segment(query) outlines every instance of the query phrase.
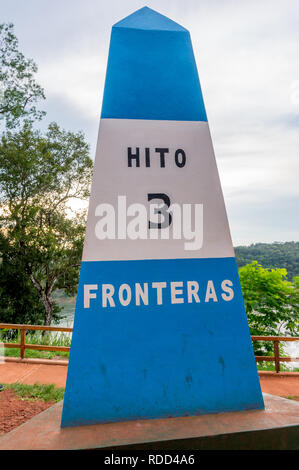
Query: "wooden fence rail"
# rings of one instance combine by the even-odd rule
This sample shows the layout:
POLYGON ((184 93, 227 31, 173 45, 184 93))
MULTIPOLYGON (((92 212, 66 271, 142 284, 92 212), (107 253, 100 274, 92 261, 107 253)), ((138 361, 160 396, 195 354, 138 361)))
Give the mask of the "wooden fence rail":
POLYGON ((255 360, 258 362, 264 361, 271 362, 275 362, 275 369, 276 373, 280 373, 280 362, 299 362, 299 357, 283 357, 279 355, 279 341, 285 342, 294 341, 298 341, 299 337, 295 337, 273 336, 251 336, 252 341, 272 341, 274 344, 274 356, 255 356, 255 360))
POLYGON ((26 332, 30 330, 35 331, 37 330, 41 331, 70 332, 74 331, 72 328, 62 327, 45 326, 37 325, 11 324, 0 323, 0 329, 6 329, 21 330, 21 343, 3 343, 4 348, 13 348, 20 349, 20 358, 23 359, 25 358, 25 353, 26 349, 37 350, 50 351, 54 351, 69 352, 71 347, 58 346, 44 345, 26 344, 26 332))
MULTIPOLYGON (((20 358, 24 360, 26 349, 49 351, 59 351, 68 352, 70 351, 70 347, 59 346, 26 344, 26 332, 30 330, 65 332, 73 332, 73 328, 50 326, 16 324, 10 324, 0 323, 0 329, 6 329, 21 330, 21 343, 3 343, 4 348, 15 348, 20 349, 20 358)), ((275 370, 278 374, 280 370, 280 362, 299 362, 299 357, 283 357, 279 355, 279 342, 299 341, 299 337, 269 336, 251 336, 252 341, 270 341, 274 343, 274 356, 254 356, 257 362, 265 361, 270 362, 275 362, 275 370)))

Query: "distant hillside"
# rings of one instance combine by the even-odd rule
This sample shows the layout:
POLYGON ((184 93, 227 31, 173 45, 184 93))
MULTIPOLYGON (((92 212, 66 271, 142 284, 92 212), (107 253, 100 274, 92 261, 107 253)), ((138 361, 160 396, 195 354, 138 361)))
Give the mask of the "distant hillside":
MULTIPOLYGON (((256 260, 265 268, 283 268, 287 269, 289 281, 295 276, 299 276, 299 242, 277 242, 269 244, 263 243, 258 243, 247 246, 241 246, 235 247, 235 251, 238 267, 248 264, 256 260)), ((63 291, 57 290, 53 296, 54 300, 63 308, 63 313, 68 317, 73 315, 75 308, 75 297, 67 297, 63 291)))
POLYGON ((299 276, 299 242, 276 242, 271 244, 263 243, 258 243, 247 246, 241 246, 235 247, 235 251, 238 267, 248 264, 255 260, 259 262, 264 268, 285 268, 287 271, 289 280, 292 280, 294 276, 299 276))

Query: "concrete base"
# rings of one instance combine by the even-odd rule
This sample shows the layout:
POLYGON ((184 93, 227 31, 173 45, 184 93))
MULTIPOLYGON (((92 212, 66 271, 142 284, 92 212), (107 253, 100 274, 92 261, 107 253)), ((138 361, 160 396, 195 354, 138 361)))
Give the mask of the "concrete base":
POLYGON ((51 407, 9 433, 0 438, 0 450, 39 449, 51 450, 74 449, 133 450, 240 450, 292 450, 299 449, 299 402, 292 401, 264 393, 265 410, 224 413, 187 417, 132 421, 60 429, 62 402, 51 407))

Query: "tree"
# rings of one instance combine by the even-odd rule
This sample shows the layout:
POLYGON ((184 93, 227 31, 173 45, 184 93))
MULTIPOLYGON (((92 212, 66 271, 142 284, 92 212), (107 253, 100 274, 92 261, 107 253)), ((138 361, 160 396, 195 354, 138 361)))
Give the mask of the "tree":
POLYGON ((1 322, 10 323, 15 323, 38 324, 43 321, 44 309, 36 290, 27 276, 24 271, 24 267, 21 260, 11 251, 7 239, 0 234, 0 251, 2 255, 0 266, 0 316, 1 322))
POLYGON ((37 71, 37 67, 32 59, 27 59, 19 50, 18 40, 14 34, 13 24, 0 24, 0 120, 4 121, 7 128, 12 128, 20 123, 21 118, 25 118, 28 120, 40 119, 44 114, 44 112, 38 111, 36 107, 36 102, 45 98, 43 89, 35 81, 34 76, 37 71))
MULTIPOLYGON (((251 335, 272 336, 286 335, 295 336, 299 336, 299 313, 298 290, 298 280, 293 283, 287 281, 287 271, 284 269, 264 269, 256 260, 251 263, 240 268, 239 273, 248 321, 251 335)), ((255 353, 259 355, 270 351, 273 343, 263 342, 254 343, 255 353)))
POLYGON ((9 253, 10 259, 17 260, 22 265, 26 279, 31 281, 44 308, 44 325, 50 325, 55 307, 52 297, 53 290, 57 288, 64 289, 67 294, 74 294, 77 285, 85 228, 85 210, 73 210, 72 201, 76 199, 84 200, 88 197, 92 170, 92 162, 89 156, 89 148, 82 133, 67 132, 59 128, 58 124, 52 123, 45 134, 33 129, 32 124, 26 122, 18 132, 7 131, 0 140, 0 200, 1 208, 0 225, 2 240, 2 259, 9 253))
POLYGON ((265 268, 269 268, 273 269, 278 268, 284 268, 287 270, 288 278, 291 282, 294 276, 299 276, 299 242, 296 242, 258 243, 253 244, 249 246, 243 246, 235 247, 235 251, 238 267, 241 267, 256 260, 265 268))

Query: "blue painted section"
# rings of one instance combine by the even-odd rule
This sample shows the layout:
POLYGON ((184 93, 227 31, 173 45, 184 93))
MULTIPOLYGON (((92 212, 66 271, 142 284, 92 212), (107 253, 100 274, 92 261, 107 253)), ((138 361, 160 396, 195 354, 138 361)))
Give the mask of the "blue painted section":
POLYGON ((183 32, 187 32, 187 29, 163 15, 153 10, 148 7, 143 7, 135 12, 116 23, 113 27, 118 27, 148 30, 173 31, 183 32))
POLYGON ((113 26, 112 30, 101 118, 194 121, 207 121, 203 99, 189 32, 184 28, 160 14, 148 8, 143 8, 113 26))
POLYGON ((201 414, 253 409, 260 409, 264 407, 241 291, 235 258, 215 259, 187 259, 87 262, 82 262, 77 300, 75 320, 62 420, 62 427, 79 425, 137 419, 201 414), (102 307, 101 288, 102 283, 114 284, 116 294, 120 285, 126 282, 132 289, 132 300, 128 306, 122 306, 114 293, 115 307, 102 307), (134 292, 135 283, 149 283, 149 305, 136 306, 134 292), (170 281, 183 281, 183 304, 171 304, 170 281), (90 308, 83 308, 83 288, 84 284, 98 284, 97 299, 90 299, 90 308), (200 303, 187 303, 186 282, 198 281, 200 303), (225 278, 233 282, 234 296, 231 301, 223 301, 221 283, 225 278), (207 280, 213 280, 218 302, 205 302, 207 280), (156 289, 151 288, 152 282, 167 282, 167 286, 163 291, 163 305, 157 305, 156 289))

